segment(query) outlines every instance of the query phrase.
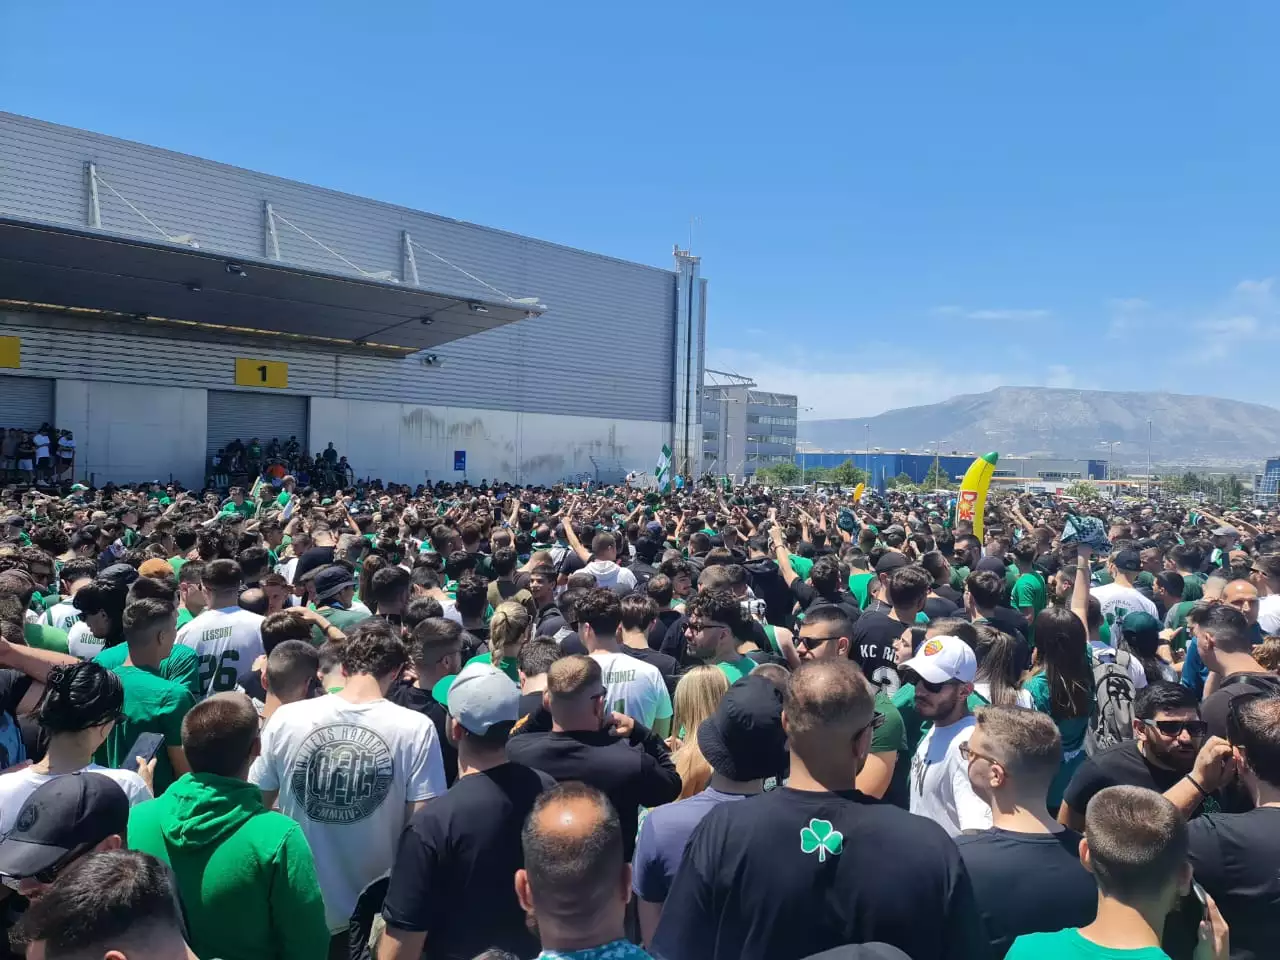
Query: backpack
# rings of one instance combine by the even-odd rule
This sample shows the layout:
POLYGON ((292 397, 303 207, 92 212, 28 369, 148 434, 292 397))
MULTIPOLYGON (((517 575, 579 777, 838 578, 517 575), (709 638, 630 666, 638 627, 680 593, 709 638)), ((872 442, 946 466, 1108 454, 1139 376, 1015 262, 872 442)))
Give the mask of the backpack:
POLYGON ((1085 739, 1085 748, 1089 756, 1132 737, 1133 706, 1136 689, 1128 670, 1132 657, 1128 652, 1113 650, 1102 652, 1090 649, 1090 661, 1093 678, 1095 702, 1085 739))

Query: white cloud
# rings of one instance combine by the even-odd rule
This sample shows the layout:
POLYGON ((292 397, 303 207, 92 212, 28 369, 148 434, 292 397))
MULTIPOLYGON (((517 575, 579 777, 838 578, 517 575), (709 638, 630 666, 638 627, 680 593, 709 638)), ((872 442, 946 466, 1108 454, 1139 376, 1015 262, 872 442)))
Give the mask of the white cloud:
POLYGON ((1268 278, 1261 280, 1243 280, 1238 283, 1235 289, 1236 292, 1247 296, 1255 296, 1270 297, 1274 280, 1274 278, 1268 278))
POLYGON ((1001 321, 1020 322, 1046 318, 1052 315, 1050 310, 1041 308, 1033 309, 983 309, 970 311, 964 316, 968 319, 979 321, 1001 321))
POLYGON ((1258 319, 1250 314, 1206 319, 1197 323, 1196 328, 1215 336, 1257 336, 1260 332, 1260 325, 1258 319))
MULTIPOLYGON (((798 395, 801 420, 863 417, 876 415, 892 409, 936 403, 961 394, 981 393, 1003 385, 1028 384, 1026 369, 1007 374, 994 371, 960 372, 946 367, 913 365, 908 369, 865 369, 865 357, 825 353, 820 356, 801 350, 775 356, 740 349, 713 349, 708 352, 705 365, 751 377, 764 389, 798 395)), ((1093 387, 1064 365, 1049 366, 1041 377, 1031 377, 1029 385, 1075 388, 1093 387)))
POLYGON ((1106 304, 1110 312, 1110 321, 1105 335, 1107 339, 1122 339, 1137 329, 1143 321, 1151 317, 1152 304, 1143 298, 1135 297, 1123 297, 1109 299, 1106 304))
POLYGON ((940 316, 948 316, 977 321, 1012 322, 1019 322, 1049 318, 1053 312, 1043 308, 1019 309, 994 309, 990 308, 976 309, 968 309, 954 305, 944 305, 932 308, 931 313, 940 316))

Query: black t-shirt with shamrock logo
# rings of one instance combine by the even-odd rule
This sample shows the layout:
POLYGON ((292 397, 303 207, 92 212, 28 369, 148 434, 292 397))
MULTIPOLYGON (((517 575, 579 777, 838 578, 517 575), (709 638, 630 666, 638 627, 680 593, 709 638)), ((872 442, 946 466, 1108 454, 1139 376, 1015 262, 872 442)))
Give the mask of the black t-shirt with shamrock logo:
POLYGON ((844 944, 880 941, 894 945, 916 960, 965 960, 986 955, 988 947, 969 879, 954 842, 936 824, 856 792, 820 793, 781 788, 746 800, 714 808, 695 829, 665 904, 652 953, 671 960, 795 960, 844 944))

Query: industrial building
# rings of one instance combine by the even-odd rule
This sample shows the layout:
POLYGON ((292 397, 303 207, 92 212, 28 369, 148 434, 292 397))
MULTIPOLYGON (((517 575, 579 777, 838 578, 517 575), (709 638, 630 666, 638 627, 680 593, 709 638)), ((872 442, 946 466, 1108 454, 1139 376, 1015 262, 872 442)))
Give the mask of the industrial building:
POLYGON ((174 478, 195 488, 204 482, 207 456, 234 439, 296 438, 314 453, 332 442, 359 476, 408 483, 487 478, 542 485, 585 476, 611 481, 631 470, 651 471, 664 443, 673 449, 673 469, 696 474, 703 458, 701 413, 706 292, 698 258, 677 249, 673 270, 637 264, 68 127, 0 112, 0 427, 36 428, 45 421, 75 432, 76 479, 125 482, 174 478))
POLYGON ((728 372, 706 369, 701 401, 702 433, 702 474, 733 477, 739 480, 753 476, 758 469, 777 463, 791 462, 796 454, 797 396, 759 390, 756 383, 749 378, 728 372))
MULTIPOLYGON (((960 480, 977 454, 955 455, 937 455, 930 453, 886 452, 882 450, 834 452, 798 452, 793 462, 803 470, 835 467, 849 461, 869 474, 873 488, 883 489, 889 480, 906 474, 914 484, 922 483, 937 461, 939 470, 955 481, 960 480)), ((1055 485, 1065 486, 1079 479, 1105 480, 1107 473, 1107 462, 1102 460, 1081 460, 1000 456, 994 474, 994 482, 1019 480, 1039 482, 1048 487, 1055 485)))

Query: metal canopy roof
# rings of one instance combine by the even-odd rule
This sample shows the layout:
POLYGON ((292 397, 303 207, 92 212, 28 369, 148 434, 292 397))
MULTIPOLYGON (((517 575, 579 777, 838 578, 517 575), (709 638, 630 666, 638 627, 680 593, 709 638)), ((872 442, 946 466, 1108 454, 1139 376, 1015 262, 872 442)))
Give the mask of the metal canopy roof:
POLYGON ((170 244, 127 239, 95 232, 0 218, 0 298, 42 305, 93 309, 132 317, 211 325, 272 334, 337 341, 338 346, 388 347, 407 352, 434 348, 460 338, 544 313, 546 308, 535 300, 504 301, 461 298, 410 285, 313 272, 271 260, 241 258, 170 244))

